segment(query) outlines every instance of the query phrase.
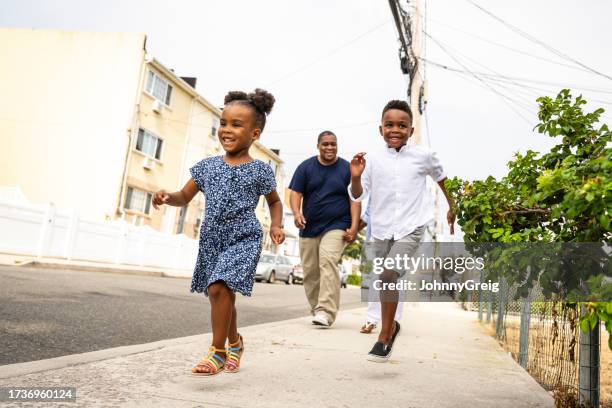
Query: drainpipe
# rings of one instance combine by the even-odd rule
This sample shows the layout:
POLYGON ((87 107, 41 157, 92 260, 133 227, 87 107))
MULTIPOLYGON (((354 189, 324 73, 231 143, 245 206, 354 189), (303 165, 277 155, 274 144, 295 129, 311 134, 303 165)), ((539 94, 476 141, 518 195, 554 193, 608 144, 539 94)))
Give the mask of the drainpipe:
POLYGON ((117 205, 116 214, 120 215, 121 219, 124 219, 125 213, 123 209, 123 204, 125 200, 125 196, 127 191, 127 182, 128 170, 131 162, 134 134, 137 138, 138 130, 138 121, 144 81, 146 76, 146 61, 148 57, 143 43, 143 57, 141 60, 141 69, 132 116, 131 127, 127 130, 128 142, 124 163, 124 167, 122 177, 122 181, 120 190, 119 201, 117 205))

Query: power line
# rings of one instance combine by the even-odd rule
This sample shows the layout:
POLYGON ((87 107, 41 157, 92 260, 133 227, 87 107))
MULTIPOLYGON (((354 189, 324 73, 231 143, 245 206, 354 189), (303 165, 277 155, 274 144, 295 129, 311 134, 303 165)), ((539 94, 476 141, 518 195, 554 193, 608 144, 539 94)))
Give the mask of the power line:
MULTIPOLYGON (((604 90, 592 88, 588 86, 573 84, 563 84, 555 82, 546 81, 527 78, 502 75, 494 75, 481 72, 474 72, 478 75, 483 76, 489 78, 502 78, 515 81, 562 87, 563 88, 567 88, 567 87, 591 92, 598 93, 608 94, 612 94, 612 90, 604 90)), ((436 62, 422 58, 421 59, 425 62, 431 65, 437 66, 437 67, 452 71, 469 72, 467 71, 452 67, 436 62)))
POLYGON ((584 72, 591 72, 590 70, 557 61, 534 54, 500 43, 493 41, 489 39, 448 24, 442 22, 437 20, 431 19, 435 23, 456 31, 460 32, 468 36, 478 39, 482 41, 513 52, 534 58, 540 60, 554 64, 572 69, 577 70, 584 72))
MULTIPOLYGON (((326 54, 322 55, 311 61, 277 79, 262 86, 263 88, 267 88, 285 80, 317 64, 356 42, 372 33, 391 22, 391 19, 386 19, 361 34, 342 44, 337 47, 326 54)), ((186 120, 204 113, 205 112, 199 112, 185 118, 186 120)))
POLYGON ((305 129, 296 129, 276 130, 265 132, 269 134, 282 133, 284 134, 289 133, 300 133, 320 131, 325 128, 330 130, 343 129, 351 128, 360 127, 368 125, 376 124, 380 123, 377 121, 366 122, 353 124, 344 125, 331 127, 325 127, 305 129))
POLYGON ((531 126, 531 121, 517 110, 512 104, 513 103, 517 104, 517 102, 497 90, 472 71, 459 60, 451 53, 437 40, 427 33, 423 33, 428 37, 439 47, 457 63, 464 68, 464 70, 472 76, 477 80, 483 84, 491 91, 497 95, 502 98, 502 100, 507 106, 527 123, 531 126))
POLYGON ((341 50, 349 46, 358 41, 389 23, 392 19, 387 19, 373 27, 352 39, 342 44, 336 48, 325 54, 317 58, 310 62, 303 65, 295 70, 288 73, 278 79, 268 83, 263 86, 265 87, 269 87, 284 80, 317 64, 323 60, 335 54, 341 50))
POLYGON ((472 0, 464 0, 466 1, 501 23, 516 33, 529 40, 541 46, 560 57, 576 64, 595 74, 603 77, 612 81, 612 77, 597 70, 596 70, 558 50, 540 40, 499 17, 472 0))
MULTIPOLYGON (((446 44, 446 47, 452 50, 457 54, 476 65, 481 67, 488 71, 505 79, 506 79, 513 84, 518 86, 519 85, 510 78, 490 68, 468 56, 456 49, 446 44)), ((524 107, 526 106, 527 112, 531 113, 529 104, 533 101, 522 99, 527 105, 516 103, 524 107)), ((508 90, 512 92, 513 90, 504 85, 498 85, 500 88, 508 90)))

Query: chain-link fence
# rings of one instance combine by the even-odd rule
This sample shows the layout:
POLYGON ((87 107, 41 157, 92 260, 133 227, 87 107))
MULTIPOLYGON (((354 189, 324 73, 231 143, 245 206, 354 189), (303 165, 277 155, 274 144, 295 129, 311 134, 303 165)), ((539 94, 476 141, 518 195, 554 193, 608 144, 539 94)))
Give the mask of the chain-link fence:
MULTIPOLYGON (((578 310, 564 302, 546 302, 540 288, 534 288, 527 299, 516 299, 516 288, 502 282, 498 293, 484 292, 474 295, 478 299, 470 299, 469 307, 478 313, 478 317, 489 333, 498 339, 503 348, 510 352, 513 358, 531 374, 545 389, 554 393, 557 407, 578 407, 578 393, 581 388, 580 381, 580 335, 578 310)), ((599 362, 599 399, 601 407, 612 407, 612 353, 608 347, 607 333, 599 325, 599 362)), ((588 369, 582 359, 583 370, 588 369)))

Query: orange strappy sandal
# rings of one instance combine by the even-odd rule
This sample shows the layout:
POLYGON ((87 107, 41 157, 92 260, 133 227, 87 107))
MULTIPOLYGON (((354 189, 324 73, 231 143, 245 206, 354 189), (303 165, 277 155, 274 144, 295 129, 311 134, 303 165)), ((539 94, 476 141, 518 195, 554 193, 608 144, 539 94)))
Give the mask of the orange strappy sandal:
POLYGON ((227 373, 237 373, 240 368, 240 361, 242 356, 244 352, 244 344, 243 337, 239 334, 238 340, 234 343, 229 343, 229 346, 227 350, 227 361, 224 368, 227 373))
POLYGON ((210 376, 218 374, 223 371, 226 364, 226 360, 219 356, 216 352, 223 352, 227 353, 227 349, 218 349, 214 346, 210 346, 207 354, 192 370, 192 375, 197 376, 210 376))

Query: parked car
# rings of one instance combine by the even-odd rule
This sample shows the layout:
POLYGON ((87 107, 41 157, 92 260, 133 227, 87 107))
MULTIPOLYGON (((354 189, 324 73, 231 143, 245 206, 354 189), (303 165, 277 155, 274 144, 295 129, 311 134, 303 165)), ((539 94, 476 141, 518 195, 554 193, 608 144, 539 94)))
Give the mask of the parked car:
POLYGON ((299 284, 303 284, 303 268, 301 264, 301 260, 300 257, 297 257, 289 256, 286 258, 288 258, 293 266, 293 283, 299 284))
POLYGON ((287 284, 292 284, 294 279, 293 266, 289 260, 288 257, 276 254, 262 253, 256 270, 255 277, 255 281, 265 281, 269 283, 273 283, 277 280, 283 281, 287 284))
POLYGON ((339 267, 339 274, 341 282, 341 286, 342 288, 346 288, 347 286, 347 282, 349 274, 348 268, 347 268, 342 264, 340 264, 339 267))

